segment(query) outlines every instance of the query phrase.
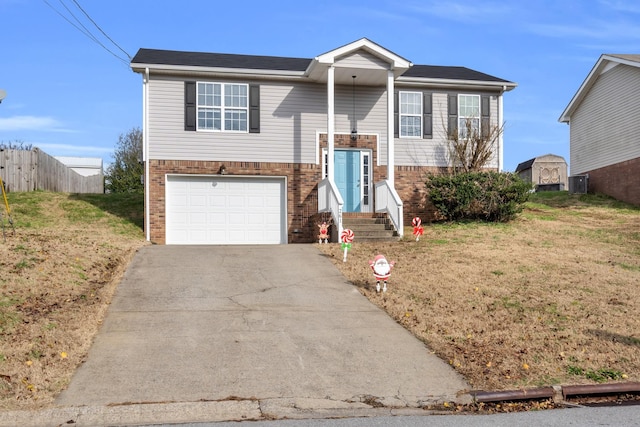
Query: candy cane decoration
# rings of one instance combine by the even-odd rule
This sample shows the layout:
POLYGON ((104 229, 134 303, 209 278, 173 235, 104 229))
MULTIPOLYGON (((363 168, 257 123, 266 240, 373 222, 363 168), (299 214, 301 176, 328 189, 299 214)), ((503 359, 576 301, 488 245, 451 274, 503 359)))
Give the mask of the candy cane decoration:
POLYGON ((342 243, 341 245, 344 252, 343 262, 346 262, 347 258, 347 252, 351 247, 351 243, 353 242, 354 236, 354 232, 350 229, 344 229, 341 234, 340 236, 342 243))
POLYGON ((423 234, 424 230, 421 224, 421 219, 418 217, 414 217, 412 221, 413 229, 413 234, 416 238, 416 241, 419 241, 419 237, 423 234))

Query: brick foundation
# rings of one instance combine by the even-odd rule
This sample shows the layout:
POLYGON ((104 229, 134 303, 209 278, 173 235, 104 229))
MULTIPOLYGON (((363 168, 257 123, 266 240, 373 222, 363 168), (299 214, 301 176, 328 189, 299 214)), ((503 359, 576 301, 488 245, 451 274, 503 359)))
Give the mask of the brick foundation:
MULTIPOLYGON (((165 178, 167 174, 217 174, 224 164, 228 176, 239 175, 249 176, 253 175, 287 177, 287 234, 289 243, 307 243, 317 241, 318 223, 328 218, 328 214, 317 214, 317 186, 321 179, 322 159, 318 159, 318 164, 238 162, 149 160, 150 179, 149 186, 150 213, 149 222, 150 240, 155 244, 166 244, 165 213, 165 178)), ((406 167, 400 166, 395 169, 396 188, 404 204, 404 217, 405 225, 410 225, 413 217, 420 216, 424 224, 433 221, 433 208, 425 204, 424 180, 427 172, 440 173, 440 168, 406 167)), ((385 165, 379 165, 374 161, 377 157, 377 140, 375 135, 360 135, 356 141, 352 141, 349 135, 335 135, 335 148, 359 148, 372 150, 373 177, 376 182, 386 178, 387 169, 385 165)), ((320 137, 320 147, 326 147, 326 135, 320 137)))
POLYGON ((634 159, 597 169, 589 172, 588 189, 588 193, 601 193, 622 201, 638 206, 640 206, 640 158, 634 159))

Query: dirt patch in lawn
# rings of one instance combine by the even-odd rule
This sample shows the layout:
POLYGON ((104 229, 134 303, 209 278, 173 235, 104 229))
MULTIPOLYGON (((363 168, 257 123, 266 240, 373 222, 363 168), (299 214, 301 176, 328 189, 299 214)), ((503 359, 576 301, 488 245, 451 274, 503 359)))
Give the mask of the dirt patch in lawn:
POLYGON ((474 389, 499 390, 552 385, 640 380, 640 211, 630 208, 613 208, 607 203, 583 202, 584 198, 564 196, 559 198, 535 199, 517 220, 507 224, 426 225, 424 235, 417 242, 408 227, 405 238, 397 243, 358 243, 357 235, 344 263, 340 244, 316 245, 368 299, 383 309, 465 377, 474 389), (378 253, 395 262, 386 293, 378 293, 369 263, 378 253))
POLYGON ((19 196, 12 195, 12 217, 15 227, 13 232, 4 214, 6 238, 0 241, 0 410, 40 408, 49 405, 60 391, 65 388, 77 366, 83 362, 93 339, 101 323, 120 277, 133 254, 144 242, 141 229, 128 221, 92 205, 88 201, 61 194, 47 193, 26 194, 19 196))

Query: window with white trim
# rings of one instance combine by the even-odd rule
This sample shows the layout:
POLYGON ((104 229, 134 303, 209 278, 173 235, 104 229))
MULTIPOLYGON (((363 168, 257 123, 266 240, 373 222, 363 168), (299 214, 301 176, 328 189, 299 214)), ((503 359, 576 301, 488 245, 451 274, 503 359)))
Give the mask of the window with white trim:
POLYGON ((458 95, 458 130, 460 138, 470 138, 469 131, 477 135, 480 133, 480 95, 458 95))
POLYGON ((409 92, 399 91, 399 114, 400 128, 399 137, 422 137, 422 113, 423 109, 422 102, 423 97, 421 92, 409 92))
POLYGON ((248 84, 217 83, 197 82, 197 130, 248 132, 248 84))

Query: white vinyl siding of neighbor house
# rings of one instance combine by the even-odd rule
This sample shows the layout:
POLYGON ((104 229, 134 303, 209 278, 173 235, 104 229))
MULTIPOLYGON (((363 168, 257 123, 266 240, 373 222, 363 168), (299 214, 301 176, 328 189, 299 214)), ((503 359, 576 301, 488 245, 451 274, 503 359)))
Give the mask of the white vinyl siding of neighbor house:
MULTIPOLYGON (((433 139, 411 138, 395 138, 395 162, 399 166, 445 167, 449 165, 449 157, 447 139, 448 93, 434 91, 432 94, 432 121, 433 139)), ((491 94, 490 99, 490 118, 491 126, 497 126, 498 110, 498 105, 497 96, 491 94)), ((497 146, 496 151, 487 167, 497 167, 497 146)), ((404 88, 400 89, 410 91, 411 89, 404 88)))
POLYGON ((640 90, 640 68, 619 64, 600 75, 585 97, 570 118, 570 165, 572 174, 582 174, 600 168, 640 157, 640 90))

